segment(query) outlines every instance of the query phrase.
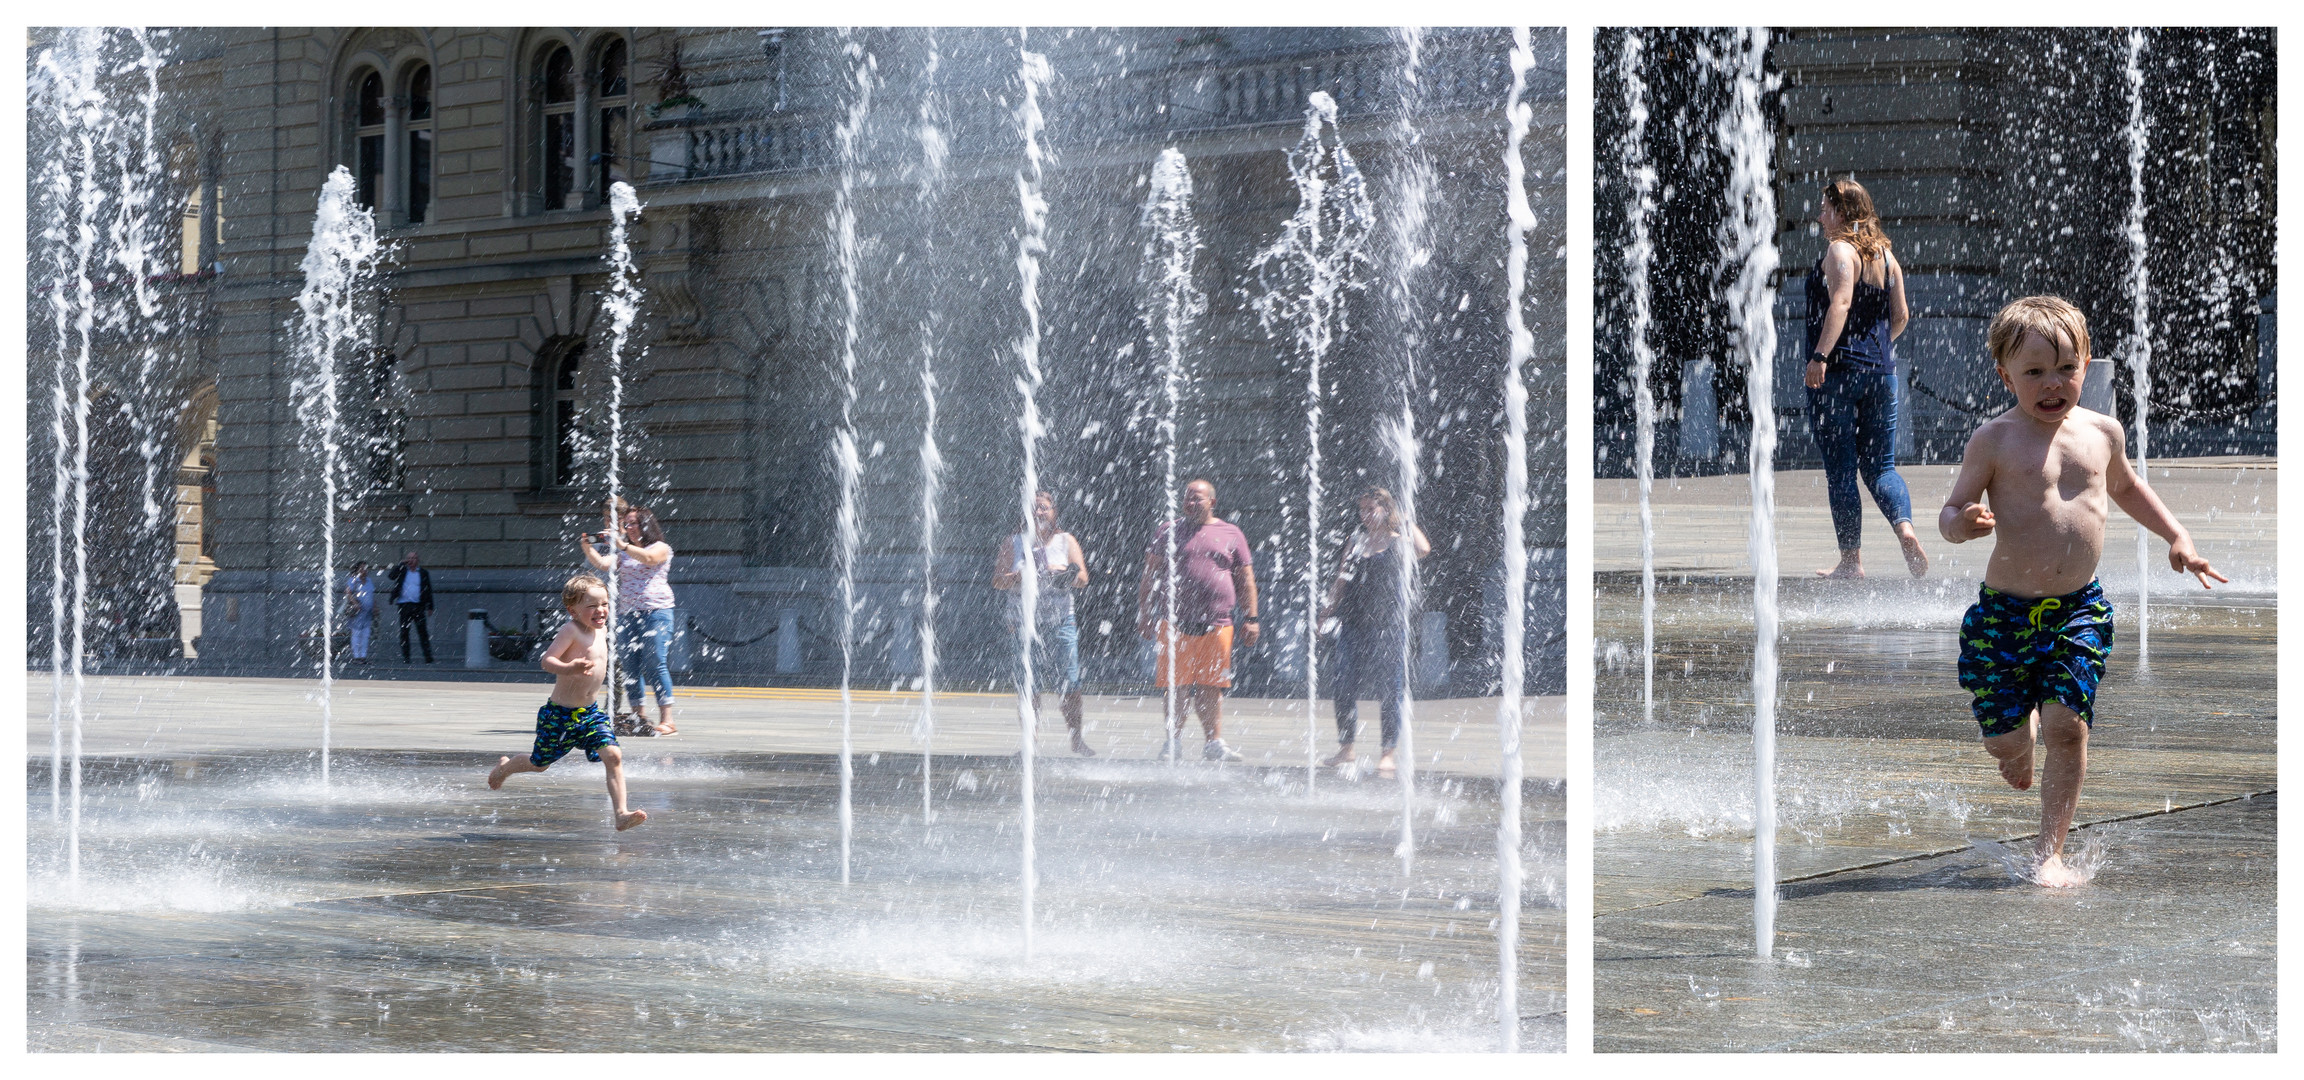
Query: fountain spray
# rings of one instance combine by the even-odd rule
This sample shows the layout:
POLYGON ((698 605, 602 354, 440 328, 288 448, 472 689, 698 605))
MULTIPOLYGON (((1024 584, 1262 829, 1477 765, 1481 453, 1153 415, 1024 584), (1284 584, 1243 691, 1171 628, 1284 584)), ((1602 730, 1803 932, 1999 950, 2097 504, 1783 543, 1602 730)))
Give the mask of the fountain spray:
POLYGON ((1655 598, 1653 489, 1656 405, 1651 383, 1654 353, 1646 337, 1653 318, 1650 270, 1653 249, 1647 217, 1654 211, 1655 171, 1645 159, 1645 131, 1649 115, 1645 82, 1640 73, 1643 43, 1637 33, 1625 33, 1620 60, 1627 122, 1621 153, 1623 173, 1632 186, 1626 209, 1629 236, 1625 248, 1624 282, 1629 298, 1628 338, 1633 360, 1633 395, 1636 423, 1635 464, 1638 486, 1638 510, 1640 529, 1643 690, 1642 699, 1644 720, 1654 721, 1655 598))
POLYGON ((854 204, 854 191, 859 155, 858 141, 870 109, 874 61, 843 29, 852 93, 847 114, 836 130, 840 171, 830 223, 842 302, 841 359, 843 383, 840 427, 835 438, 834 454, 841 484, 837 523, 841 632, 841 742, 839 758, 840 791, 838 805, 841 883, 847 885, 851 878, 853 755, 852 735, 853 715, 852 687, 855 635, 855 565, 860 541, 859 508, 861 469, 855 420, 857 347, 860 332, 859 263, 854 204))
POLYGON ((1364 288, 1365 246, 1374 211, 1364 181, 1337 128, 1338 106, 1325 90, 1308 94, 1303 133, 1286 157, 1299 204, 1272 245, 1257 254, 1250 265, 1264 291, 1250 301, 1267 335, 1278 336, 1285 328, 1306 364, 1305 427, 1306 432, 1304 601, 1303 644, 1306 666, 1305 698, 1308 729, 1317 715, 1319 613, 1322 599, 1320 508, 1324 501, 1321 442, 1324 364, 1337 339, 1348 330, 1347 293, 1364 288))
POLYGON ((52 402, 52 506, 50 611, 51 621, 51 819, 62 819, 69 812, 67 852, 70 880, 77 887, 82 803, 80 753, 84 720, 87 458, 86 446, 96 301, 91 272, 99 257, 95 217, 108 197, 97 181, 97 146, 107 138, 106 100, 98 83, 103 30, 86 28, 66 32, 58 46, 40 54, 38 92, 48 99, 59 135, 42 171, 51 215, 46 231, 56 276, 49 294, 58 351, 52 402), (71 732, 70 798, 65 802, 65 720, 69 715, 71 732), (65 507, 71 507, 70 588, 66 587, 65 507))
POLYGON ((321 733, 321 779, 324 786, 330 776, 333 666, 332 635, 337 593, 335 578, 335 521, 341 502, 350 492, 341 453, 340 367, 356 361, 373 340, 372 314, 362 304, 373 284, 381 254, 372 211, 357 202, 355 182, 349 170, 340 165, 333 170, 319 193, 312 238, 301 266, 305 281, 296 301, 300 312, 299 351, 307 367, 292 388, 306 446, 320 461, 322 555, 318 573, 321 733))
POLYGON ((1517 956, 1522 879, 1520 818, 1522 777, 1521 738, 1524 682, 1528 550, 1524 526, 1528 508, 1526 368, 1534 354, 1534 340, 1524 313, 1529 235, 1537 224, 1527 195, 1523 151, 1533 112, 1523 96, 1534 61, 1528 27, 1513 26, 1512 79, 1505 107, 1510 127, 1505 154, 1508 253, 1506 266, 1509 345, 1504 383, 1506 427, 1504 442, 1505 483, 1501 545, 1505 566, 1505 604, 1501 638, 1502 697, 1497 714, 1500 755, 1498 849, 1499 1050, 1508 1054, 1519 1051, 1518 969, 1517 956))
POLYGON ((630 225, 643 211, 633 188, 622 180, 610 184, 611 233, 609 257, 610 283, 602 304, 610 318, 609 358, 608 369, 610 389, 606 508, 610 528, 617 532, 618 546, 609 562, 608 579, 609 620, 605 631, 608 645, 607 686, 612 716, 621 711, 619 703, 628 704, 636 714, 645 707, 643 701, 624 701, 624 677, 621 671, 622 650, 618 609, 622 555, 622 520, 617 511, 620 496, 623 407, 623 358, 641 298, 629 244, 630 225))
MULTIPOLYGON (((924 828, 933 824, 932 767, 935 726, 935 700, 938 645, 935 621, 938 603, 935 564, 944 461, 937 440, 939 383, 936 373, 936 341, 938 314, 932 293, 926 299, 918 325, 923 426, 919 448, 922 603, 919 630, 922 693, 918 735, 922 743, 921 785, 924 828)), ((949 147, 942 128, 947 115, 936 81, 941 61, 935 31, 930 30, 917 134, 923 156, 917 200, 923 210, 922 263, 924 276, 933 264, 933 231, 945 184, 949 147)))
MULTIPOLYGON (((1165 410, 1158 426, 1163 444, 1164 498, 1174 498, 1179 476, 1178 418, 1185 379, 1185 354, 1194 322, 1206 309, 1205 299, 1193 282, 1193 263, 1201 243, 1191 209, 1192 185, 1187 160, 1177 148, 1164 149, 1151 172, 1149 195, 1139 220, 1145 234, 1140 279, 1144 289, 1141 316, 1161 358, 1165 410)), ((1167 657, 1175 657, 1178 636, 1174 616, 1178 590, 1177 529, 1173 525, 1164 533, 1164 611, 1171 614, 1161 622, 1167 657)), ((1163 697, 1169 749, 1180 747, 1179 695, 1172 685, 1163 697)), ((1181 751, 1171 755, 1171 766, 1181 763, 1181 751)))
POLYGON ((1771 956, 1777 898, 1774 859, 1776 820, 1774 777, 1777 659, 1777 562, 1774 533, 1773 456, 1775 450, 1773 276, 1779 264, 1774 235, 1777 218, 1769 166, 1774 141, 1761 102, 1772 81, 1763 67, 1770 36, 1765 28, 1737 28, 1728 58, 1733 64, 1733 103, 1717 124, 1716 136, 1729 165, 1729 215, 1722 233, 1722 256, 1735 272, 1728 299, 1737 321, 1735 345, 1747 373, 1747 391, 1752 420, 1750 455, 1751 518, 1749 548, 1754 574, 1753 728, 1755 757, 1754 852, 1755 946, 1760 958, 1771 956))
MULTIPOLYGON (((2131 375, 2134 410, 2132 430, 2135 438, 2138 476, 2148 478, 2148 419, 2151 382, 2150 363, 2152 355, 2146 200, 2144 174, 2148 145, 2144 113, 2142 56, 2146 37, 2143 28, 2130 28, 2125 73, 2129 102, 2129 116, 2126 130, 2131 200, 2124 230, 2129 248, 2128 290, 2132 316, 2127 355, 2131 375)), ((2137 527, 2137 602, 2138 668, 2148 667, 2150 548, 2150 533, 2141 523, 2137 527)))
MULTIPOLYGON (((1045 254, 1048 206, 1042 190, 1044 166, 1047 160, 1040 96, 1053 77, 1046 56, 1025 49, 1028 31, 1019 29, 1021 99, 1016 112, 1025 155, 1017 176, 1021 221, 1017 259, 1024 330, 1013 346, 1021 368, 1016 384, 1020 396, 1019 429, 1022 443, 1021 518, 1028 533, 1033 526, 1032 510, 1039 485, 1037 447, 1043 428, 1035 399, 1042 381, 1039 355, 1041 322, 1038 288, 1041 255, 1045 254)), ((1019 577, 1019 641, 1021 678, 1018 689, 1018 708, 1021 731, 1021 884, 1023 957, 1028 962, 1032 957, 1036 879, 1034 835, 1036 709, 1033 699, 1032 655, 1038 640, 1038 571, 1019 577)))
POLYGON ((1424 316, 1415 291, 1415 274, 1430 260, 1429 203, 1435 182, 1432 161, 1421 141, 1420 119, 1424 94, 1419 78, 1424 29, 1406 26, 1397 32, 1405 51, 1402 70, 1403 98, 1398 121, 1398 136, 1402 149, 1399 197, 1391 203, 1390 221, 1394 256, 1392 292, 1401 332, 1400 414, 1391 426, 1391 439, 1398 470, 1396 558, 1402 672, 1397 771, 1402 797, 1399 855, 1404 876, 1412 871, 1415 849, 1413 820, 1415 771, 1413 678, 1416 652, 1415 618, 1418 598, 1416 493, 1420 482, 1420 444, 1416 434, 1415 400, 1418 389, 1418 359, 1423 347, 1424 316))

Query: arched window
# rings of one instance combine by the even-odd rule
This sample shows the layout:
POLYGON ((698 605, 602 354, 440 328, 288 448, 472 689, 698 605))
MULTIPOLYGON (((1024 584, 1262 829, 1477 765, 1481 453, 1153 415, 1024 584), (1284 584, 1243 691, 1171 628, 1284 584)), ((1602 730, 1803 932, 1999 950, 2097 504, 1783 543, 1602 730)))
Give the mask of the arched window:
POLYGON ((355 77, 355 176, 358 202, 369 208, 378 207, 385 174, 385 154, 387 113, 382 74, 369 68, 355 77))
POLYGON ((598 53, 596 106, 598 113, 594 198, 605 203, 611 183, 626 180, 629 148, 629 88, 627 43, 619 38, 610 40, 598 53))
POLYGON ((573 53, 567 46, 553 46, 541 64, 542 102, 541 146, 543 208, 547 210, 565 209, 575 205, 577 173, 576 146, 576 79, 573 53))
POLYGON ((406 97, 407 113, 404 122, 407 132, 407 151, 405 187, 407 197, 405 213, 407 224, 420 224, 426 220, 432 197, 432 181, 434 134, 431 67, 418 66, 410 75, 406 97))
POLYGON ((547 485, 555 487, 575 486, 578 482, 578 459, 584 436, 579 394, 579 376, 583 345, 582 341, 572 341, 554 358, 549 387, 550 418, 547 485))

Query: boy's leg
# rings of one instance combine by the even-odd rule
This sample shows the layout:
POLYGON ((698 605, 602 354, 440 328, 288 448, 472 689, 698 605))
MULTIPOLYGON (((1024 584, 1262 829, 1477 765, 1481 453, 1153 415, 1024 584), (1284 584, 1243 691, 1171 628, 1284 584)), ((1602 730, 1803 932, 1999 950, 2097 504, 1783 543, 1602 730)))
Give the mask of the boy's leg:
POLYGON ((2023 725, 2015 730, 2000 734, 1983 736, 1983 743, 1987 751, 1997 760, 2004 779, 2016 790, 2027 790, 2033 785, 2034 771, 2035 715, 2027 717, 2023 725))
POLYGON ((500 789, 505 779, 514 774, 546 771, 546 766, 535 765, 528 757, 514 757, 506 756, 501 759, 488 775, 488 785, 491 790, 500 789))
POLYGON ((644 823, 648 816, 645 811, 627 810, 627 795, 624 775, 621 768, 621 751, 618 745, 601 746, 598 751, 605 767, 607 787, 612 800, 613 818, 616 831, 624 831, 644 823))
POLYGON ((2077 799, 2085 776, 2089 727, 2074 711, 2060 703, 2043 703, 2038 712, 2041 739, 2046 751, 2041 773, 2041 826, 2036 849, 2043 861, 2041 885, 2072 884, 2077 882, 2051 880, 2050 865, 2062 868, 2058 858, 2076 810, 2077 799))

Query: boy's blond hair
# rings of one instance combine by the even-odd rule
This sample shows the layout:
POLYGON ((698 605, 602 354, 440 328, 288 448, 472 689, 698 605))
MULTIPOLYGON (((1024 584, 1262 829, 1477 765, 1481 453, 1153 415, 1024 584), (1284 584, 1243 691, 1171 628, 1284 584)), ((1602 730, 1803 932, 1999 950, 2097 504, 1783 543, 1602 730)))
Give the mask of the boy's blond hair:
POLYGON ((2049 295, 2037 295, 2017 299, 2004 306, 1991 321, 1988 331, 1988 348, 1996 363, 2003 366, 2020 346, 2025 333, 2035 334, 2054 346, 2069 341, 2078 357, 2085 360, 2091 357, 2090 342, 2085 315, 2075 305, 2060 297, 2049 295))
POLYGON ((580 573, 567 580, 563 587, 561 597, 564 609, 572 609, 585 600, 590 591, 597 589, 606 596, 606 585, 601 579, 590 573, 580 573))

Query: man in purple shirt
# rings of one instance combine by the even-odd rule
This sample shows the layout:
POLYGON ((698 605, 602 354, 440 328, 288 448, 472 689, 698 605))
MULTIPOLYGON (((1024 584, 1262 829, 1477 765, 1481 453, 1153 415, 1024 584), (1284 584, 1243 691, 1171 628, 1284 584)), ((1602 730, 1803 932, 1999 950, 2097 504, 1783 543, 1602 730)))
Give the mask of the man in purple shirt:
POLYGON ((1181 755, 1179 726, 1185 702, 1198 712, 1206 740, 1203 757, 1212 761, 1240 761, 1242 756, 1221 739, 1221 703, 1223 690, 1230 687, 1234 608, 1242 610, 1243 644, 1252 648, 1259 636, 1259 600, 1248 542, 1238 526, 1215 517, 1216 495, 1212 482, 1198 478, 1187 483, 1181 499, 1182 518, 1162 526, 1149 548, 1139 590, 1138 635, 1156 643, 1159 659, 1156 683, 1165 691, 1170 722, 1162 757, 1171 760, 1181 755), (1175 563, 1172 586, 1168 561, 1173 550, 1175 563), (1168 599, 1173 588, 1173 611, 1168 599))

